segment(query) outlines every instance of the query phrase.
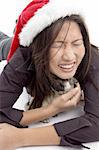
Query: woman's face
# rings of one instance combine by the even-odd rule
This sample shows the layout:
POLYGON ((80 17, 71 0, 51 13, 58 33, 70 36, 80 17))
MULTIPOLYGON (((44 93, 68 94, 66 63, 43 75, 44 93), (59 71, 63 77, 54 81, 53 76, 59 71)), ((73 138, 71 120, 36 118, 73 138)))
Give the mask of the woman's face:
POLYGON ((80 33, 80 29, 77 23, 68 21, 66 21, 63 25, 57 37, 51 47, 50 52, 50 63, 49 61, 50 72, 54 74, 60 78, 64 79, 68 79, 74 76, 78 67, 81 62, 83 58, 85 53, 85 49, 81 32, 80 33))

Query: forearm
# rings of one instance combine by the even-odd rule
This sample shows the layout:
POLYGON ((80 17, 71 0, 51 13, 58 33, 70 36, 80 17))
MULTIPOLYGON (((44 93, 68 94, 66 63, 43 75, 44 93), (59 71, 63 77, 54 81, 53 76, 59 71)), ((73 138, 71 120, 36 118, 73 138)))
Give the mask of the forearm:
POLYGON ((48 126, 46 127, 35 128, 25 129, 20 129, 21 131, 21 136, 20 136, 22 143, 21 141, 21 146, 30 146, 45 145, 59 145, 60 141, 60 138, 57 134, 53 126, 48 126))
POLYGON ((53 116, 59 112, 56 111, 58 110, 54 108, 53 105, 49 105, 49 106, 39 108, 26 111, 27 112, 23 112, 23 116, 20 122, 21 125, 25 126, 30 124, 34 122, 41 121, 42 120, 50 117, 53 116))
POLYGON ((38 128, 17 128, 8 124, 2 123, 4 124, 0 124, 0 150, 13 150, 20 147, 28 146, 32 146, 49 145, 59 145, 60 141, 60 137, 57 134, 53 126, 42 127, 38 128))
POLYGON ((60 112, 62 112, 66 110, 68 108, 74 107, 76 105, 79 100, 80 94, 80 89, 78 92, 78 88, 75 88, 73 89, 69 92, 65 94, 59 96, 53 99, 53 101, 50 105, 35 109, 30 110, 25 112, 23 112, 23 116, 20 122, 20 124, 24 126, 24 125, 28 125, 34 122, 40 121, 55 115, 60 112), (69 100, 72 96, 72 100, 70 102, 69 100))

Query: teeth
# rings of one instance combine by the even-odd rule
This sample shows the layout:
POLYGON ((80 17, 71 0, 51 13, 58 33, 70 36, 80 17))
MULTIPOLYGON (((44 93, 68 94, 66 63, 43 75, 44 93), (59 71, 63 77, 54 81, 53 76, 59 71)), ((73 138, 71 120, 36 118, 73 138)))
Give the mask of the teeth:
POLYGON ((73 64, 67 65, 63 64, 65 65, 60 65, 61 68, 66 69, 70 69, 75 65, 73 64))

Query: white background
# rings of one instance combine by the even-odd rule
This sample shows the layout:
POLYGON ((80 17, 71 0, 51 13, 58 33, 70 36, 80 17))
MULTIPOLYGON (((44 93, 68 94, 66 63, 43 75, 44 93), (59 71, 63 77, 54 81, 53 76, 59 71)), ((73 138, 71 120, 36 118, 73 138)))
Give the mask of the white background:
MULTIPOLYGON (((13 30, 15 25, 15 21, 17 18, 19 14, 22 10, 31 0, 0 0, 0 30, 4 32, 10 36, 14 35, 13 34, 13 30)), ((87 23, 90 35, 91 42, 96 45, 99 46, 99 15, 98 0, 80 0, 81 2, 81 4, 80 4, 85 10, 86 11, 85 16, 86 23, 87 23), (86 1, 85 2, 86 5, 82 5, 82 1, 86 1)), ((20 148, 19 150, 50 150, 70 150, 70 149, 62 147, 61 148, 59 147, 28 147, 26 148, 20 148)), ((98 150, 99 148, 99 141, 97 144, 97 142, 95 143, 91 143, 87 145, 92 148, 90 149, 92 150, 98 150)), ((75 1, 76 3, 76 0, 75 1)), ((74 116, 74 113, 73 114, 74 116)))
POLYGON ((18 16, 20 13, 28 3, 32 1, 33 0, 0 0, 0 30, 6 33, 7 34, 12 36, 13 34, 13 30, 15 25, 15 21, 18 17, 18 16))
MULTIPOLYGON (((11 36, 13 35, 13 30, 15 25, 15 21, 17 18, 19 14, 26 5, 31 1, 33 0, 0 0, 0 30, 11 36)), ((81 1, 80 5, 82 5, 79 7, 83 7, 85 10, 85 19, 88 26, 89 31, 90 35, 90 38, 92 43, 97 45, 98 47, 99 45, 99 9, 98 0, 79 0, 81 1), (84 4, 81 3, 85 2, 84 3, 84 4)), ((76 3, 76 0, 75 1, 76 3)))

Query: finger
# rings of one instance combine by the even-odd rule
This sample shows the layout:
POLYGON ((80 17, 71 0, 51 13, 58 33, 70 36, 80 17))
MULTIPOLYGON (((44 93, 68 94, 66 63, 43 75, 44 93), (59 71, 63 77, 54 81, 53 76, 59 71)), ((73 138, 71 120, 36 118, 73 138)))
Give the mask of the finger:
POLYGON ((79 83, 75 84, 77 85, 76 88, 77 86, 80 91, 81 89, 80 84, 79 83))
POLYGON ((78 91, 78 92, 80 95, 81 96, 82 91, 79 83, 77 83, 78 91))
POLYGON ((76 87, 72 89, 68 92, 62 95, 61 95, 64 101, 70 100, 79 90, 79 87, 76 87))
POLYGON ((76 93, 74 97, 72 97, 70 101, 67 102, 71 105, 69 106, 76 106, 80 99, 81 93, 80 91, 76 93))

